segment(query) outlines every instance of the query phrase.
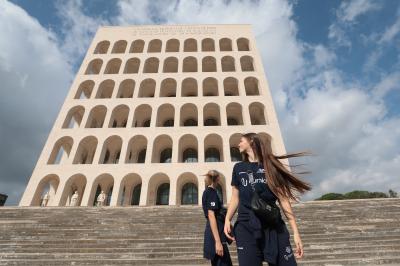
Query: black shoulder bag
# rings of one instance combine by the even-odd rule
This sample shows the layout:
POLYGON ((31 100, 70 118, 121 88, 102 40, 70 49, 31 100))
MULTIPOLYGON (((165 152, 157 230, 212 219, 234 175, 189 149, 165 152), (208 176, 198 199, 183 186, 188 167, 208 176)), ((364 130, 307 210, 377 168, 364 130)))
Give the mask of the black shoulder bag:
POLYGON ((276 227, 280 222, 281 216, 280 209, 274 201, 267 201, 261 198, 257 192, 254 187, 254 179, 253 174, 251 170, 248 171, 249 181, 251 184, 254 193, 251 200, 251 209, 255 212, 256 216, 260 219, 263 228, 272 227, 276 227))

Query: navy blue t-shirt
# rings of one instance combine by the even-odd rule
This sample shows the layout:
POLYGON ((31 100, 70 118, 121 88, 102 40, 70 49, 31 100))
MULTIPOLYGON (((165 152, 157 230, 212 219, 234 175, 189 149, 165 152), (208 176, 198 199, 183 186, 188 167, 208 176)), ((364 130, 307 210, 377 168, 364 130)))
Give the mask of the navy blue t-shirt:
POLYGON ((202 198, 202 205, 204 214, 207 219, 208 219, 208 210, 214 210, 216 217, 218 214, 220 209, 222 208, 223 204, 218 194, 216 189, 207 186, 207 187, 203 193, 202 198))
POLYGON ((233 167, 231 185, 237 187, 239 190, 239 197, 238 216, 237 220, 245 220, 249 219, 249 213, 251 210, 250 204, 252 199, 253 191, 250 181, 252 179, 254 183, 254 188, 259 194, 261 198, 265 200, 276 201, 277 197, 273 193, 268 186, 266 182, 265 171, 261 162, 252 162, 240 161, 235 163, 233 167), (250 178, 252 174, 253 178, 250 178))

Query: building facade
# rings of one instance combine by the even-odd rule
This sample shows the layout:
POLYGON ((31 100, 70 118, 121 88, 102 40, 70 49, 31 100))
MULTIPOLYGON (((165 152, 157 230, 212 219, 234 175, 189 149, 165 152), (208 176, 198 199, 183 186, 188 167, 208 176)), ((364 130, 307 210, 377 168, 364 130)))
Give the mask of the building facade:
POLYGON ((217 169, 223 175, 218 188, 225 204, 230 199, 232 167, 235 162, 242 159, 237 147, 241 133, 254 132, 260 134, 265 142, 270 143, 275 154, 286 153, 270 92, 251 25, 245 24, 236 25, 160 25, 99 27, 78 71, 38 160, 19 205, 24 206, 71 206, 74 197, 74 206, 94 206, 101 191, 106 195, 105 206, 201 204, 201 196, 205 188, 204 175, 210 169, 217 169), (47 199, 44 205, 43 198, 47 199))

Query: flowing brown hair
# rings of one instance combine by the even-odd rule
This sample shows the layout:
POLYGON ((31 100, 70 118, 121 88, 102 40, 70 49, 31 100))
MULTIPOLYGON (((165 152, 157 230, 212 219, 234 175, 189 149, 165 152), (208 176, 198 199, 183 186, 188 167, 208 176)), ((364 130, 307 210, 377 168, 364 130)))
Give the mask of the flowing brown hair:
MULTIPOLYGON (((284 166, 288 166, 288 165, 282 163, 279 159, 284 159, 292 157, 298 157, 306 155, 311 155, 312 153, 308 151, 293 153, 289 153, 281 155, 274 155, 272 152, 271 141, 263 141, 259 134, 251 132, 249 133, 241 134, 241 136, 247 139, 253 151, 254 155, 258 160, 258 161, 263 163, 268 186, 275 195, 281 195, 297 202, 299 202, 297 198, 292 191, 293 189, 302 194, 307 191, 311 190, 312 186, 311 184, 304 181, 297 177, 284 166)), ((241 152, 243 162, 244 161, 249 162, 247 151, 241 152)), ((299 174, 306 174, 311 173, 308 171, 296 173, 299 174)))

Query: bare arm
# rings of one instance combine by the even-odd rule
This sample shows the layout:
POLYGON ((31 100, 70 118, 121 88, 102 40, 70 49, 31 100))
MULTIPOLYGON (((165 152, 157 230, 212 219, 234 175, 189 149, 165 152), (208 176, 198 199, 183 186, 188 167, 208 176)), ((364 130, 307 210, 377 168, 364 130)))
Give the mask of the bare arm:
POLYGON ((237 187, 233 186, 232 187, 232 196, 230 202, 228 206, 227 212, 225 220, 224 232, 226 236, 232 240, 236 240, 230 235, 231 231, 231 220, 233 216, 237 209, 239 201, 239 191, 237 187))
POLYGON ((214 237, 215 242, 221 242, 218 231, 216 217, 215 218, 215 213, 214 211, 209 209, 208 212, 208 216, 212 233, 214 237))
POLYGON ((301 258, 304 254, 302 241, 301 240, 297 225, 295 220, 295 216, 290 202, 288 198, 282 196, 278 196, 279 205, 281 206, 284 211, 283 212, 289 223, 291 227, 293 232, 294 240, 296 247, 296 256, 297 258, 301 258))

